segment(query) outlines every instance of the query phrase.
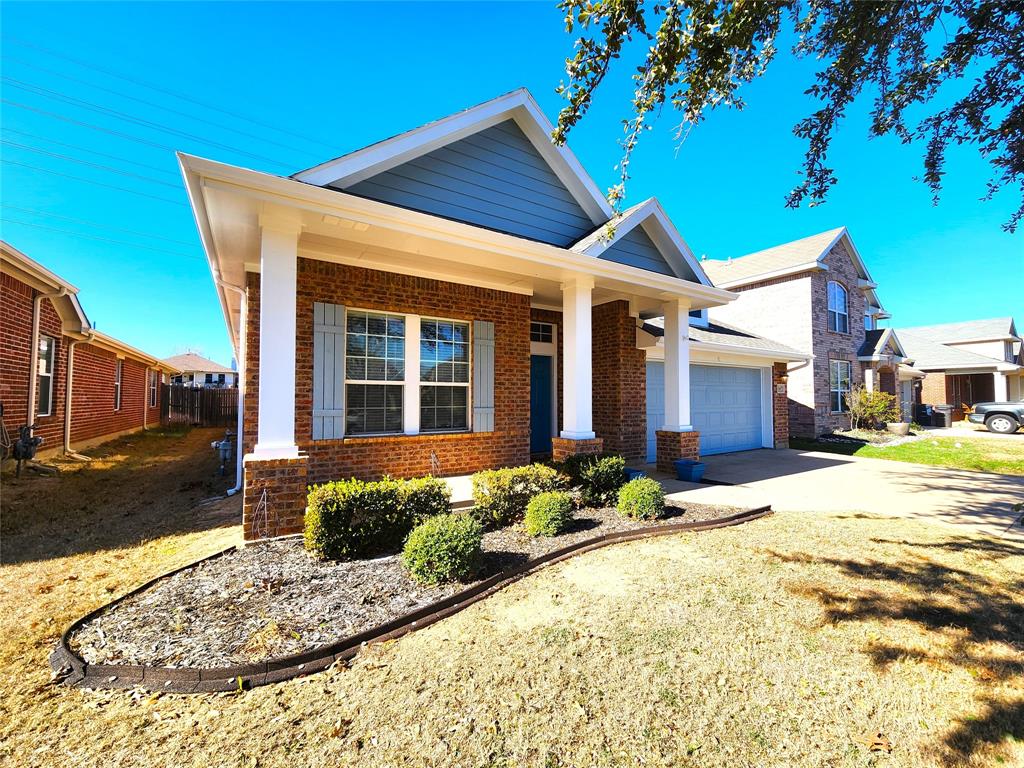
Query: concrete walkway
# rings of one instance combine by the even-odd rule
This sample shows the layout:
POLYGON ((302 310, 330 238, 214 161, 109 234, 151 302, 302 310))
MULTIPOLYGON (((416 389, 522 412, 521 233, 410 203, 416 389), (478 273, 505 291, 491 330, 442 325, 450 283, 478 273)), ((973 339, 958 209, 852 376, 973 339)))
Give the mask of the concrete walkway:
POLYGON ((1011 524, 1022 513, 1011 510, 1014 504, 1024 502, 1024 477, 1001 475, 920 465, 888 460, 792 450, 759 450, 707 457, 705 479, 732 485, 698 485, 682 483, 659 473, 651 474, 663 482, 667 494, 696 502, 750 506, 770 504, 775 510, 817 512, 857 511, 940 522, 1024 543, 1024 526, 1011 524))

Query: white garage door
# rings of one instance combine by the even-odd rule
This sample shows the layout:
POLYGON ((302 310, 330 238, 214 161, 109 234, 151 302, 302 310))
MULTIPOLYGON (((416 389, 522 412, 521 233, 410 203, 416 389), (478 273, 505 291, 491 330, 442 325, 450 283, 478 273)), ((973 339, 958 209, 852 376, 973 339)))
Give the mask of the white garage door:
MULTIPOLYGON (((761 402, 762 382, 762 369, 716 366, 692 365, 691 370, 691 416, 694 428, 700 432, 700 453, 707 455, 760 448, 763 444, 763 431, 761 402)), ((656 454, 656 431, 664 422, 664 365, 660 362, 647 362, 647 415, 648 461, 654 461, 656 454)))

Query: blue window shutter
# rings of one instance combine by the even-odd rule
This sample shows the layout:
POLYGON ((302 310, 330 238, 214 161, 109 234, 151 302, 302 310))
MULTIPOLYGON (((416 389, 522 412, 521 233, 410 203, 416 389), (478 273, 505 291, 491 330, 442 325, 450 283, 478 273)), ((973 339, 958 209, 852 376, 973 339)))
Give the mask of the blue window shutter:
POLYGON ((473 432, 494 432, 494 323, 486 321, 474 321, 473 326, 473 432))
POLYGON ((318 302, 314 304, 313 385, 312 436, 313 440, 340 438, 344 436, 345 352, 345 306, 318 302))

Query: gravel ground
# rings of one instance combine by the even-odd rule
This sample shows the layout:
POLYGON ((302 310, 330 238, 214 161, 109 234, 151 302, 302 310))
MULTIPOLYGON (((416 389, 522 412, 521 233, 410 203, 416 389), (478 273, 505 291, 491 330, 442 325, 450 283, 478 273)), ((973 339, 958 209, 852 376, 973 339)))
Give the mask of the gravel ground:
MULTIPOLYGON (((176 667, 216 667, 255 661, 301 652, 361 632, 464 589, 466 583, 423 588, 409 579, 397 556, 346 562, 320 562, 307 554, 299 537, 241 548, 162 580, 149 589, 122 602, 86 624, 71 637, 71 646, 89 663, 143 664, 176 667)), ((490 532, 482 538, 485 557, 480 579, 562 547, 611 532, 676 523, 718 519, 737 512, 737 508, 689 504, 669 507, 664 519, 642 524, 619 516, 612 508, 578 511, 572 530, 556 537, 529 537, 519 525, 490 532)))

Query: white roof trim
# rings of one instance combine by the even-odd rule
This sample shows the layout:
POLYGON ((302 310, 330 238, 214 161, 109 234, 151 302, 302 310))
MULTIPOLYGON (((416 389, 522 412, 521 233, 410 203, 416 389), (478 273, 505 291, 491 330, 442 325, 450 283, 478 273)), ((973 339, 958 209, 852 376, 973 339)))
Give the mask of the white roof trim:
POLYGON ((625 212, 622 217, 605 225, 615 228, 611 238, 604 237, 605 227, 587 236, 571 246, 571 250, 591 256, 598 257, 620 239, 638 226, 642 226, 645 233, 649 236, 678 277, 686 280, 684 266, 689 266, 702 285, 712 286, 712 282, 705 273, 699 262, 657 199, 652 197, 625 212), (647 226, 651 221, 656 225, 656 231, 652 232, 647 226))
POLYGON ((69 333, 78 334, 89 329, 91 325, 79 301, 77 294, 79 289, 5 241, 0 240, 0 251, 3 257, 3 261, 10 264, 12 276, 22 282, 28 282, 34 289, 47 293, 64 292, 59 296, 54 296, 50 301, 65 303, 63 312, 61 306, 55 305, 62 322, 62 330, 69 333), (70 316, 66 308, 70 306, 70 316))
POLYGON ((509 119, 513 119, 576 199, 595 225, 602 224, 612 217, 613 210, 579 161, 567 146, 556 146, 550 139, 554 127, 527 90, 522 88, 471 108, 294 174, 292 178, 305 183, 320 186, 346 187, 509 119))
POLYGON ((126 343, 99 331, 94 330, 86 332, 84 339, 87 343, 104 348, 115 353, 120 357, 130 357, 145 363, 149 367, 171 373, 177 373, 178 369, 126 343))

